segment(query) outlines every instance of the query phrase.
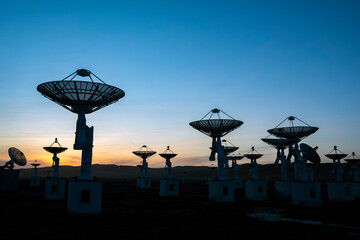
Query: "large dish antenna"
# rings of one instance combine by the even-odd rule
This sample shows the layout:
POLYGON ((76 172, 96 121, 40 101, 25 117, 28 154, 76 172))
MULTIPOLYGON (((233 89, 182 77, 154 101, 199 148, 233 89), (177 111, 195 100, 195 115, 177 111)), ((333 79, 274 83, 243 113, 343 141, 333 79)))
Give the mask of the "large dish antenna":
POLYGON ((118 88, 107 84, 90 71, 85 69, 79 69, 62 80, 46 82, 38 85, 37 89, 42 95, 63 107, 75 113, 91 113, 111 104, 117 101, 121 98, 125 96, 125 92, 118 88), (91 81, 83 81, 73 80, 76 76, 89 77, 91 81), (92 76, 96 77, 102 83, 94 82, 92 76))
POLYGON ((290 116, 282 121, 277 127, 268 130, 269 133, 277 137, 287 139, 290 143, 294 144, 302 140, 312 134, 316 132, 319 128, 315 127, 313 127, 296 117, 292 116, 290 116), (290 127, 280 127, 287 119, 290 123, 290 127), (294 123, 295 120, 299 120, 301 123, 306 124, 303 126, 295 126, 294 123))
POLYGON ((319 148, 317 147, 313 148, 310 146, 304 143, 301 143, 299 147, 302 154, 302 157, 315 164, 319 164, 321 161, 320 157, 316 151, 319 148))
POLYGON ((76 126, 76 133, 75 142, 73 148, 76 150, 82 150, 81 171, 79 179, 84 180, 92 180, 91 171, 93 141, 93 132, 94 128, 86 126, 86 121, 85 114, 89 114, 113 103, 125 96, 124 91, 116 87, 107 84, 89 70, 85 69, 79 69, 60 81, 52 81, 43 83, 37 86, 37 90, 44 96, 70 111, 78 114, 78 118, 76 126), (84 77, 88 77, 90 81, 73 80, 77 76, 84 77), (94 82, 93 77, 99 80, 101 82, 94 82))
POLYGON ((43 147, 46 151, 52 153, 53 155, 53 161, 52 168, 54 168, 53 177, 55 178, 59 178, 59 163, 60 159, 57 156, 57 154, 61 153, 67 150, 69 148, 64 147, 63 148, 59 142, 58 141, 56 137, 55 140, 49 147, 43 147), (54 144, 57 144, 57 146, 54 146, 54 144))
POLYGON ((137 156, 142 158, 142 164, 136 166, 140 168, 140 175, 141 179, 143 177, 148 178, 148 166, 147 159, 156 153, 156 151, 154 151, 147 146, 145 145, 144 145, 137 150, 138 151, 133 151, 133 155, 134 154, 137 156), (143 172, 144 170, 144 174, 143 176, 143 172))
POLYGON ((215 108, 210 111, 201 119, 197 121, 190 122, 189 125, 199 131, 211 137, 212 139, 211 153, 209 159, 211 161, 215 161, 215 156, 217 152, 218 156, 218 176, 219 180, 228 180, 229 176, 228 169, 228 162, 226 158, 226 154, 223 147, 221 143, 221 137, 222 137, 239 127, 243 124, 243 122, 235 119, 226 113, 219 109, 215 108))
POLYGON ((138 151, 133 151, 133 155, 134 154, 142 158, 147 158, 155 154, 157 152, 152 150, 148 147, 149 146, 144 145, 137 150, 138 151))
POLYGON ((333 160, 334 161, 339 161, 349 155, 347 154, 345 154, 338 149, 337 146, 334 146, 333 150, 329 153, 324 155, 328 158, 333 160))
POLYGON ((172 167, 171 159, 175 157, 176 156, 178 155, 176 154, 171 150, 169 146, 167 146, 167 148, 163 153, 159 154, 161 157, 166 159, 166 167, 168 170, 168 174, 167 179, 172 179, 172 171, 171 167, 172 167))
POLYGON ((222 137, 229 133, 230 132, 241 126, 243 123, 242 121, 236 120, 221 110, 215 108, 209 112, 200 120, 191 122, 190 125, 191 126, 201 132, 211 137, 222 137), (228 119, 221 118, 220 113, 223 113, 226 117, 227 115, 228 119), (219 118, 212 118, 213 116, 217 116, 219 118), (205 118, 210 117, 207 119, 205 118))
POLYGON ((14 167, 14 163, 20 166, 25 166, 27 162, 25 155, 18 149, 14 147, 10 147, 8 150, 9 158, 10 156, 10 161, 6 162, 4 166, 0 167, 3 168, 7 168, 12 170, 14 167))
POLYGON ((239 147, 234 146, 232 143, 227 140, 225 140, 225 139, 221 141, 225 144, 223 145, 224 149, 224 152, 227 157, 228 155, 228 154, 232 153, 239 149, 239 147))

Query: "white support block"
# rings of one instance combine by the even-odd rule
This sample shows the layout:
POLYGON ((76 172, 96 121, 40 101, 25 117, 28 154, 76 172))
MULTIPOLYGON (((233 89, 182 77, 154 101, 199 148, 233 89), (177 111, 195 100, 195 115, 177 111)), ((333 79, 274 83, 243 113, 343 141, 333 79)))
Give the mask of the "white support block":
POLYGON ((222 180, 224 181, 218 180, 210 180, 208 181, 209 185, 209 201, 211 202, 215 202, 219 203, 224 202, 234 202, 234 182, 231 180, 222 180))
POLYGON ((245 198, 248 200, 263 201, 267 200, 267 181, 259 180, 249 180, 245 181, 245 198))
POLYGON ((233 179, 234 184, 234 188, 237 189, 243 189, 243 180, 241 179, 233 179))
POLYGON ((319 182, 293 182, 292 185, 292 205, 296 205, 310 207, 318 207, 322 205, 321 190, 321 186, 319 182))
POLYGON ((141 189, 151 189, 151 179, 147 177, 140 177, 138 178, 137 179, 137 187, 141 189))
POLYGON ((175 197, 179 196, 179 181, 175 179, 162 179, 164 180, 160 180, 160 196, 169 197, 175 197))
POLYGON ((277 196, 286 198, 291 197, 292 193, 292 183, 291 181, 287 181, 277 180, 279 181, 275 181, 275 188, 276 194, 277 196))
POLYGON ((17 192, 18 188, 19 170, 12 170, 4 169, 0 169, 0 192, 17 192))
POLYGON ((355 199, 355 191, 354 187, 351 183, 337 182, 330 182, 327 184, 328 194, 328 200, 333 202, 340 201, 354 201, 355 199))
POLYGON ((92 181, 72 181, 69 183, 68 198, 68 202, 67 207, 69 213, 79 215, 95 215, 101 213, 102 203, 102 181, 92 181))
POLYGON ((56 178, 47 178, 45 181, 45 189, 44 198, 47 200, 63 200, 65 199, 66 179, 56 178))
POLYGON ((360 199, 360 182, 352 182, 351 185, 352 185, 354 189, 355 199, 360 199))
POLYGON ((40 185, 40 177, 32 177, 31 179, 30 186, 33 187, 39 187, 40 185))

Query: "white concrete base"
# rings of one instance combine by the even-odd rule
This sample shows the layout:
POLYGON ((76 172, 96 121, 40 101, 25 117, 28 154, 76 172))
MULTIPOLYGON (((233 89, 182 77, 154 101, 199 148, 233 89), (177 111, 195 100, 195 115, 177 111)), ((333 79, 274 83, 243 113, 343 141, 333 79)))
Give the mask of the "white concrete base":
POLYGON ((353 185, 351 184, 353 183, 334 182, 330 182, 327 184, 328 194, 328 200, 331 201, 351 201, 355 200, 355 190, 353 185))
POLYGON ((355 195, 355 199, 360 199, 360 182, 353 182, 351 183, 354 189, 355 195))
POLYGON ((18 188, 19 170, 12 170, 4 169, 0 169, 0 192, 15 192, 19 189, 18 188))
POLYGON ((138 178, 137 179, 137 187, 141 189, 151 189, 151 180, 150 178, 140 177, 138 178))
POLYGON ((319 182, 293 182, 292 185, 292 205, 296 205, 310 207, 318 207, 322 205, 321 194, 321 187, 319 182))
POLYGON ((30 182, 30 186, 33 187, 39 187, 40 185, 40 177, 32 177, 30 182))
POLYGON ((267 200, 267 181, 259 180, 249 180, 245 181, 245 198, 248 200, 263 201, 267 200))
POLYGON ((276 194, 277 196, 286 198, 291 197, 292 193, 292 182, 290 181, 282 181, 278 180, 280 181, 275 181, 275 188, 276 194))
POLYGON ((234 184, 234 188, 237 189, 243 189, 243 180, 241 179, 233 179, 234 184))
POLYGON ((98 181, 92 181, 72 181, 69 183, 68 198, 68 205, 67 203, 68 212, 72 214, 87 215, 93 215, 101 213, 102 203, 102 182, 98 181))
POLYGON ((64 200, 65 198, 66 181, 65 179, 57 178, 47 178, 45 181, 45 187, 44 198, 47 200, 64 200))
POLYGON ((164 180, 160 180, 160 196, 169 197, 167 196, 175 197, 179 196, 179 181, 175 179, 162 179, 164 180))
POLYGON ((211 180, 207 183, 209 183, 209 201, 211 202, 215 202, 219 203, 224 202, 234 202, 234 182, 231 180, 225 181, 215 180, 211 180))

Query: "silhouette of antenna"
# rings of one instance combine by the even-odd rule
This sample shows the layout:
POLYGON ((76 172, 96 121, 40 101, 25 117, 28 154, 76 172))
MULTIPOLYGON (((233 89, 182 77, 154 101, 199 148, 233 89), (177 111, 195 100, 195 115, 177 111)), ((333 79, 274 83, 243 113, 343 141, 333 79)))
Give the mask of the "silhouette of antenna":
POLYGON ((148 164, 146 160, 150 157, 156 153, 156 151, 151 150, 148 146, 144 145, 137 150, 138 151, 133 151, 133 154, 142 158, 142 164, 136 166, 140 168, 140 176, 137 180, 137 186, 142 189, 147 189, 151 188, 151 181, 149 177, 148 176, 148 164))
POLYGON ((51 145, 47 147, 43 147, 46 151, 53 154, 53 163, 52 167, 54 168, 53 177, 55 178, 59 178, 59 160, 60 160, 57 156, 57 154, 61 153, 67 150, 69 148, 63 147, 61 146, 56 137, 55 140, 51 145), (53 146, 55 143, 59 145, 57 146, 53 146))
POLYGON ((0 167, 3 168, 7 168, 11 170, 14 168, 14 164, 16 164, 20 166, 25 166, 27 162, 25 155, 18 149, 14 147, 10 147, 8 150, 9 158, 10 156, 10 161, 6 162, 4 166, 0 167))
POLYGON ((68 206, 69 212, 79 214, 99 214, 101 211, 101 201, 102 183, 98 181, 94 181, 91 174, 93 141, 93 134, 94 128, 86 125, 86 121, 85 114, 89 114, 109 105, 117 101, 125 96, 125 92, 118 88, 107 84, 102 80, 90 71, 86 69, 79 69, 63 79, 58 81, 52 81, 43 83, 37 86, 37 89, 42 95, 70 111, 78 115, 76 127, 75 140, 73 147, 76 150, 82 150, 81 162, 80 181, 72 181, 69 183, 68 206), (76 76, 83 77, 88 77, 91 81, 83 81, 75 80, 76 76), (100 81, 95 83, 93 76, 100 81))
MULTIPOLYGON (((212 138, 212 142, 211 151, 209 159, 211 161, 215 161, 216 153, 218 157, 217 179, 209 181, 209 195, 210 201, 219 202, 230 202, 234 201, 234 184, 229 178, 229 172, 228 161, 226 157, 226 152, 224 146, 222 146, 222 142, 221 138, 242 125, 244 123, 241 121, 233 118, 221 110, 216 108, 208 112, 204 117, 197 121, 190 122, 190 126, 212 138)), ((233 150, 233 148, 227 148, 228 152, 233 150)))

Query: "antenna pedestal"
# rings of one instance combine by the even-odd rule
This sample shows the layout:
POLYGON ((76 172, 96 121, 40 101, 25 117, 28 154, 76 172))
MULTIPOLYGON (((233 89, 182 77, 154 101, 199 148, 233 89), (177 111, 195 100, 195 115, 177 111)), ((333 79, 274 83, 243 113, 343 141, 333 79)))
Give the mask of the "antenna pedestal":
POLYGON ((0 192, 17 192, 18 188, 19 170, 12 170, 4 169, 0 168, 0 192))
POLYGON ((146 162, 147 157, 143 157, 142 165, 139 166, 140 170, 140 176, 137 180, 137 187, 141 189, 151 189, 151 180, 148 176, 148 165, 147 160, 146 162))
POLYGON ((165 197, 175 197, 179 196, 179 181, 176 179, 164 179, 160 180, 160 196, 165 197))
POLYGON ((45 187, 44 198, 47 200, 64 200, 65 198, 66 183, 66 179, 58 178, 47 178, 45 181, 45 187))
POLYGON ((74 150, 82 150, 81 166, 81 170, 79 178, 81 180, 89 180, 93 179, 91 175, 92 157, 93 143, 93 139, 94 127, 90 127, 86 125, 86 123, 85 112, 81 112, 77 114, 79 115, 78 116, 76 128, 76 133, 74 147, 73 145, 74 150))
POLYGON ((218 176, 218 180, 229 180, 229 171, 228 162, 224 151, 224 147, 221 145, 221 141, 220 137, 217 137, 215 145, 216 149, 216 151, 218 154, 218 170, 217 172, 218 176))

